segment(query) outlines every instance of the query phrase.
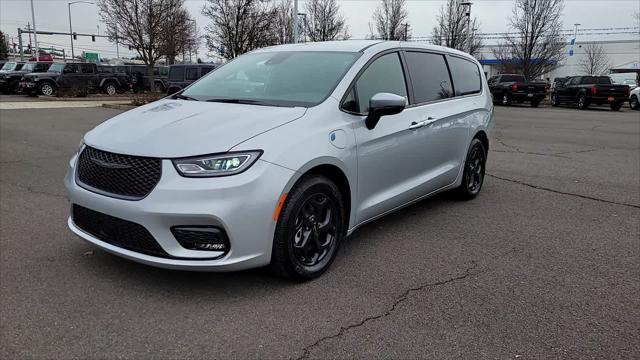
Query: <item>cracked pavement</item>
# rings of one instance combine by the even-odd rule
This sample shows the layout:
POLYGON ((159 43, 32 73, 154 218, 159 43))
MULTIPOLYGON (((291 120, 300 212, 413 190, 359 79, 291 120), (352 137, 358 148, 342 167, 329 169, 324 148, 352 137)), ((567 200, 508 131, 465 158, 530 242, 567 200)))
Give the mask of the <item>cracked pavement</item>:
POLYGON ((100 252, 74 237, 65 227, 68 207, 62 183, 68 160, 84 132, 120 111, 107 109, 0 110, 0 358, 291 358, 295 359, 338 358, 519 358, 640 358, 640 112, 516 107, 497 107, 487 177, 482 194, 472 202, 459 202, 441 194, 365 226, 344 242, 333 266, 322 278, 301 285, 274 278, 263 270, 221 274, 178 272, 147 267, 100 252))

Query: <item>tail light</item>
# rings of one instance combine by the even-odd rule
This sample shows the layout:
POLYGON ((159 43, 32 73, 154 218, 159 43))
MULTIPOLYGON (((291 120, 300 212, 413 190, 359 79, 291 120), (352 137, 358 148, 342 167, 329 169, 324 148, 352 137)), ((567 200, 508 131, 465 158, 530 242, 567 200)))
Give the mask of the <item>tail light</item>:
POLYGON ((515 83, 511 85, 512 92, 513 90, 514 92, 517 91, 518 87, 517 83, 515 83))
POLYGON ((547 83, 545 86, 545 93, 549 91, 550 87, 547 83))
POLYGON ((591 89, 591 94, 593 95, 597 94, 597 89, 594 85, 591 89))

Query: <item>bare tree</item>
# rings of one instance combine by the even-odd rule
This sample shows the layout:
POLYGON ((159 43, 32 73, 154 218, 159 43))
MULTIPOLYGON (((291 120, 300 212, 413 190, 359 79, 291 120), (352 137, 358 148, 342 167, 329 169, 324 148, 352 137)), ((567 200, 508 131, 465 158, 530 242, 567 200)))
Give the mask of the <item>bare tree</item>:
POLYGON ((516 0, 510 21, 510 28, 514 30, 514 34, 506 33, 504 42, 494 49, 494 56, 502 62, 502 72, 506 69, 515 69, 529 79, 534 79, 557 68, 564 57, 564 40, 561 33, 562 27, 561 13, 564 7, 564 0, 516 0))
POLYGON ((375 25, 376 34, 370 37, 386 40, 407 40, 409 35, 408 31, 409 25, 407 21, 408 17, 408 13, 405 0, 382 0, 380 5, 375 9, 373 16, 373 21, 375 25))
MULTIPOLYGON (((281 0, 275 4, 275 16, 273 20, 273 30, 275 33, 277 44, 285 44, 293 42, 293 10, 292 0, 281 0)), ((302 33, 303 27, 302 29, 303 23, 298 22, 299 33, 302 33)))
POLYGON ((205 37, 209 50, 227 59, 231 59, 251 50, 277 43, 273 30, 273 19, 275 15, 275 10, 272 4, 258 0, 208 0, 201 13, 210 19, 211 23, 206 28, 205 37))
POLYGON ((482 40, 478 33, 480 26, 478 19, 474 18, 469 21, 469 16, 467 12, 467 7, 457 0, 447 0, 447 3, 442 6, 436 20, 436 24, 432 31, 432 43, 436 45, 444 46, 467 52, 474 56, 478 57, 480 49, 483 45, 482 40))
POLYGON ((172 29, 172 31, 166 31, 163 38, 162 53, 166 58, 168 64, 174 64, 177 56, 182 53, 183 62, 185 52, 190 52, 199 45, 198 33, 195 25, 195 21, 190 15, 188 11, 184 6, 184 0, 172 0, 176 2, 167 17, 167 29, 172 29))
POLYGON ((350 37, 345 19, 340 13, 339 5, 336 0, 309 0, 305 5, 306 16, 304 28, 306 35, 310 41, 324 41, 348 39, 350 37))
POLYGON ((611 64, 607 55, 602 45, 594 43, 590 43, 583 47, 585 53, 579 62, 579 66, 582 72, 587 75, 601 75, 606 73, 611 68, 611 64))
POLYGON ((112 42, 118 39, 119 43, 127 45, 136 51, 141 59, 146 64, 151 85, 154 84, 153 68, 157 61, 162 57, 169 16, 174 12, 175 7, 180 6, 183 2, 175 0, 98 0, 98 6, 101 19, 106 25, 106 34, 112 42))

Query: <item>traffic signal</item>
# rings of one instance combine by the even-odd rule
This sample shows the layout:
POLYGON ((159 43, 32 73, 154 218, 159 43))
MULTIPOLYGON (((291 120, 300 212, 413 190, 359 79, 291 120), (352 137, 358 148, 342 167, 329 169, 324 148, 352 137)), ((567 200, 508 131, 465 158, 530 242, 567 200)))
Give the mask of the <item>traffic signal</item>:
POLYGON ((77 35, 74 31, 73 35, 73 39, 76 40, 77 40, 77 35))
POLYGON ((91 37, 93 42, 95 42, 95 35, 92 35, 91 37))

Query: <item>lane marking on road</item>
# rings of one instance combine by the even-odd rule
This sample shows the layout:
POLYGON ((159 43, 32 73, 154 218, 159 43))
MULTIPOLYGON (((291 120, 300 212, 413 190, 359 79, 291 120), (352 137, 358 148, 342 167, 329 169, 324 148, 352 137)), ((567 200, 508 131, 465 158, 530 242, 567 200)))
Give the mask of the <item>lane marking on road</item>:
POLYGON ((33 109, 47 109, 70 108, 81 108, 100 107, 104 104, 127 104, 131 101, 58 101, 43 101, 41 102, 0 102, 0 110, 10 110, 33 109))

